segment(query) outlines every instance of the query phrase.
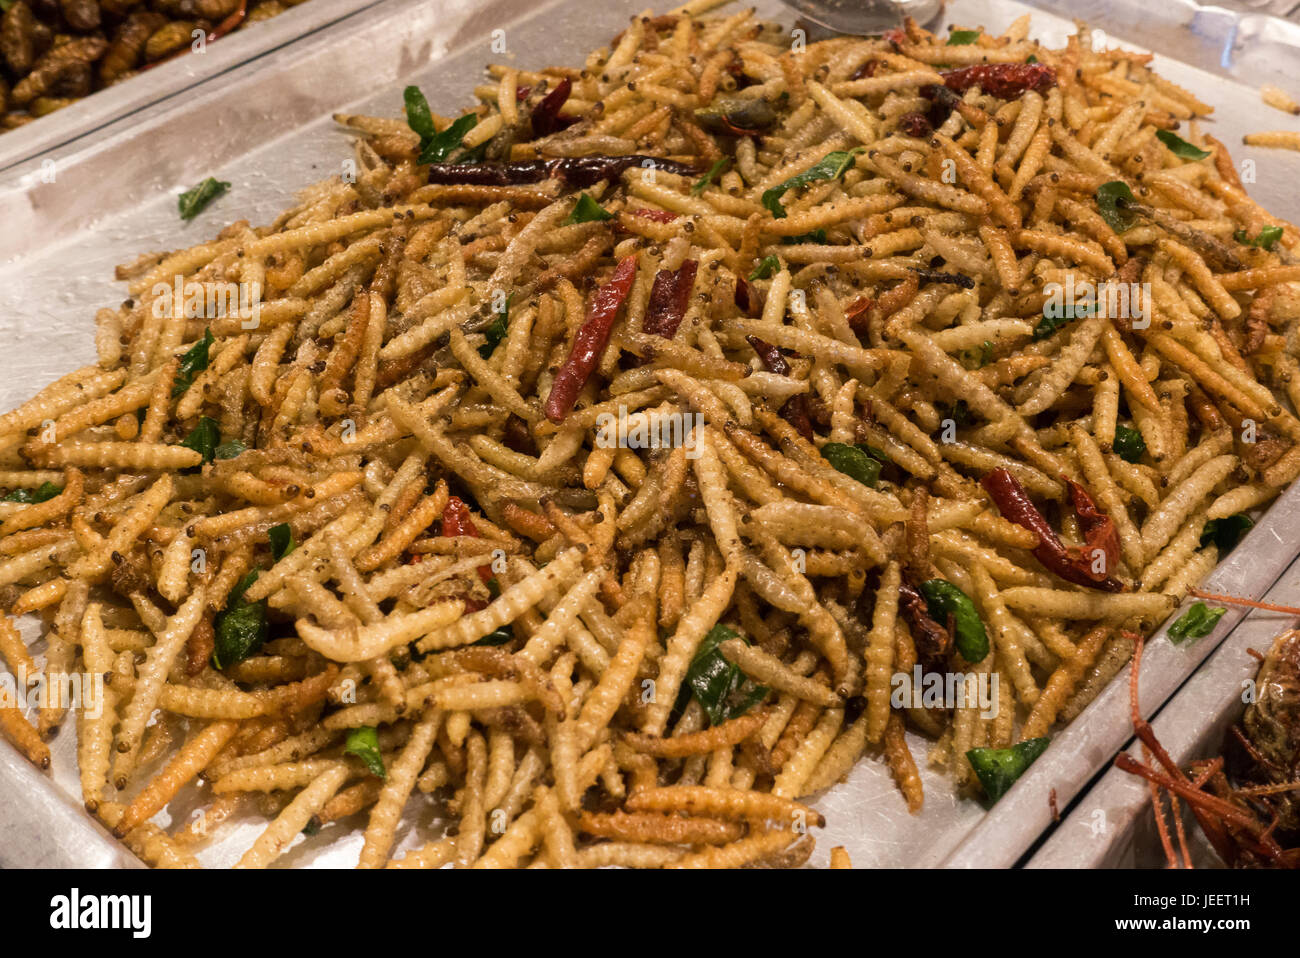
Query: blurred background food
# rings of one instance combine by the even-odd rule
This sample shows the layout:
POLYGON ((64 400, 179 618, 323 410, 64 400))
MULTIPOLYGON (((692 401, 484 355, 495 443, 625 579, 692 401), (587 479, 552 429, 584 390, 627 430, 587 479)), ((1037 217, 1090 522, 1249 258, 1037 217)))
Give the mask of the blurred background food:
POLYGON ((201 50, 219 38, 276 15, 305 0, 0 0, 0 133, 25 124, 174 57, 201 50))

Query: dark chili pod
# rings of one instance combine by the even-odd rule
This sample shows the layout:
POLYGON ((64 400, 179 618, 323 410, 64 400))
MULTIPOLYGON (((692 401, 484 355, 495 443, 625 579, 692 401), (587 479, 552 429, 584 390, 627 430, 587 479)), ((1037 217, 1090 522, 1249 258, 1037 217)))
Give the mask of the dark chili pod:
POLYGON ((643 323, 643 331, 669 339, 674 336, 684 317, 698 267, 698 261, 688 259, 676 270, 659 270, 653 283, 643 323))
POLYGON ((1101 511, 1085 488, 1080 484, 1062 476, 1069 492, 1072 507, 1078 520, 1080 530, 1088 547, 1088 555, 1093 557, 1099 548, 1105 556, 1105 569, 1117 568, 1120 555, 1118 533, 1115 523, 1105 512, 1101 511))
POLYGON ((561 118, 559 114, 572 89, 571 79, 565 78, 538 103, 531 113, 531 125, 534 137, 539 138, 559 132, 572 122, 566 118, 561 118))
POLYGON ((902 115, 898 122, 899 129, 907 136, 918 138, 928 137, 933 131, 933 127, 926 115, 918 112, 910 112, 902 115))
POLYGON ((981 483, 1005 518, 1035 533, 1040 543, 1031 551, 1043 566, 1063 579, 1075 584, 1108 592, 1120 592, 1124 590, 1123 584, 1109 575, 1098 575, 1092 571, 1091 559, 1067 548, 1027 495, 1018 480, 1006 468, 998 467, 982 477, 981 483))
MULTIPOLYGON (((797 395, 790 398, 780 409, 779 414, 788 422, 807 440, 812 441, 814 435, 807 397, 803 395, 797 395)), ((767 371, 780 375, 789 376, 791 372, 791 367, 779 348, 750 334, 746 340, 756 352, 767 371)))
POLYGON ((932 618, 926 598, 915 588, 906 582, 900 586, 900 609, 908 624, 919 659, 927 671, 946 671, 948 659, 953 647, 953 638, 949 630, 932 618))
POLYGON ((737 277, 733 299, 736 306, 744 315, 752 317, 759 315, 760 306, 757 295, 752 285, 742 277, 737 277))
POLYGON ((597 290, 587 308, 586 316, 576 335, 569 355, 554 378, 544 409, 547 418, 553 422, 561 422, 572 408, 580 392, 597 365, 607 346, 616 315, 629 295, 636 273, 638 257, 634 254, 623 258, 618 264, 611 279, 597 290))
POLYGON ((630 215, 648 219, 661 223, 674 222, 680 215, 670 211, 645 208, 638 208, 638 209, 630 211, 630 215))
POLYGON ((992 63, 974 65, 950 70, 942 71, 945 87, 957 93, 963 93, 975 86, 979 86, 983 92, 1001 99, 1014 99, 1030 89, 1041 94, 1057 84, 1056 70, 1044 63, 992 63))
POLYGON ((440 185, 508 186, 535 183, 552 178, 560 178, 573 188, 589 187, 602 180, 613 180, 632 167, 643 166, 683 176, 697 175, 698 171, 688 165, 666 159, 637 154, 623 156, 599 155, 501 163, 480 163, 460 164, 436 163, 428 165, 428 183, 440 185))
POLYGON ((870 311, 875 302, 866 296, 859 296, 853 300, 845 310, 845 318, 853 332, 860 337, 868 335, 870 324, 870 311))
MULTIPOLYGON (((458 497, 453 495, 448 498, 441 517, 441 534, 446 537, 464 537, 479 538, 479 533, 473 521, 466 503, 458 497)), ((490 581, 493 577, 492 567, 486 564, 478 567, 477 571, 484 582, 490 581)))

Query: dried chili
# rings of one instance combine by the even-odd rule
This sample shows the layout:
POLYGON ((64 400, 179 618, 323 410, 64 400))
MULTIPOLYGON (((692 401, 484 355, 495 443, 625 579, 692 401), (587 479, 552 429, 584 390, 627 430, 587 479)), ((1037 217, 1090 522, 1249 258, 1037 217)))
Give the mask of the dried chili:
POLYGON ((982 478, 981 483, 1005 518, 1035 533, 1040 541, 1031 551, 1043 566, 1063 579, 1075 584, 1108 592, 1120 592, 1124 590, 1123 584, 1107 574, 1093 572, 1091 558, 1066 547, 1027 495, 1018 480, 1005 468, 997 467, 982 478))
POLYGON ((572 87, 571 79, 565 78, 543 98, 533 110, 531 116, 531 126, 534 137, 539 138, 553 134, 563 129, 573 121, 559 116, 560 111, 570 94, 572 87))
POLYGON ((918 589, 904 582, 899 589, 901 611, 908 624, 918 656, 927 671, 946 671, 948 659, 953 647, 952 632, 930 616, 928 602, 918 589))
POLYGON ((545 415, 553 422, 561 422, 572 408, 580 392, 598 363, 608 343, 616 315, 628 296, 636 274, 637 258, 634 254, 620 260, 610 281, 599 288, 588 306, 585 319, 576 335, 569 355, 555 377, 545 405, 545 415))
POLYGON ((653 283, 643 323, 643 331, 669 339, 674 336, 684 317, 698 267, 698 261, 688 259, 676 270, 659 270, 653 283))
MULTIPOLYGON (((442 536, 453 537, 464 536, 478 538, 479 534, 465 502, 455 495, 449 497, 442 514, 442 536)), ((484 582, 490 581, 494 576, 490 565, 478 566, 477 571, 484 582)))
MULTIPOLYGON (((810 412, 807 401, 807 396, 801 395, 792 396, 781 408, 779 414, 794 427, 805 439, 812 441, 814 436, 810 412)), ((745 339, 756 352, 767 371, 784 376, 790 376, 791 367, 779 348, 751 335, 745 339)))
POLYGON ((1088 547, 1089 554, 1094 554, 1099 548, 1105 556, 1105 569, 1117 568, 1119 559, 1119 541, 1117 528, 1114 522, 1105 512, 1101 511, 1085 488, 1080 484, 1062 476, 1070 494, 1071 504, 1079 523, 1080 530, 1088 547))
POLYGON ((507 186, 536 183, 553 178, 563 179, 572 188, 589 187, 602 180, 614 180, 628 169, 649 164, 658 170, 682 176, 698 175, 698 170, 685 164, 662 158, 634 154, 625 156, 598 155, 508 162, 454 163, 434 163, 428 165, 428 183, 439 185, 507 186))
POLYGON ((943 71, 944 86, 957 93, 963 93, 975 86, 979 86, 983 92, 1001 99, 1014 99, 1030 89, 1041 94, 1057 84, 1056 70, 1046 64, 1036 63, 991 63, 974 65, 943 71))

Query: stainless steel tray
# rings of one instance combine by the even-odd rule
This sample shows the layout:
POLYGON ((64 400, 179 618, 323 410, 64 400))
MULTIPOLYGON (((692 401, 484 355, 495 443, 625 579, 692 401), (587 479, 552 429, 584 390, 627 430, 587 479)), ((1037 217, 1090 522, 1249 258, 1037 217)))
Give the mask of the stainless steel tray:
POLYGON ((243 63, 273 51, 291 41, 371 6, 380 0, 311 0, 262 23, 250 26, 209 45, 202 53, 191 53, 94 94, 73 105, 0 136, 0 171, 92 132, 143 107, 178 94, 202 80, 223 74, 243 63))
MULTIPOLYGON (((1221 754, 1225 733, 1243 712, 1243 683, 1254 678, 1260 664, 1247 650, 1267 651, 1276 635, 1297 625, 1296 617, 1280 613, 1252 610, 1202 667, 1157 714, 1151 727, 1177 764, 1221 754)), ((1149 791, 1145 781, 1112 766, 1082 798, 1027 863, 1028 868, 1164 867, 1165 860, 1151 809, 1149 791)), ((1266 596, 1272 603, 1295 605, 1300 595, 1300 561, 1289 567, 1266 596)), ((1189 816, 1188 837, 1196 867, 1221 865, 1189 816)), ((1140 760, 1140 748, 1135 741, 1129 751, 1140 760)))
MULTIPOLYGON (((113 266, 141 251, 174 248, 201 241, 232 220, 268 221, 288 202, 293 191, 340 170, 352 147, 327 117, 338 110, 398 115, 403 84, 417 81, 441 113, 466 105, 485 61, 508 59, 527 67, 581 61, 590 48, 607 43, 645 0, 560 0, 538 7, 524 0, 388 0, 359 17, 353 17, 118 122, 46 155, 57 160, 57 180, 50 184, 28 171, 0 171, 0 313, 0 408, 9 408, 66 370, 92 359, 92 311, 124 295, 112 280, 113 266), (177 220, 174 194, 209 175, 230 181, 234 188, 189 225, 177 220), (507 55, 490 51, 491 31, 503 29, 507 55)), ((823 863, 832 845, 846 845, 857 866, 1011 865, 1049 823, 1048 792, 1054 786, 1062 808, 1127 740, 1126 713, 1112 688, 1070 728, 990 813, 977 802, 958 799, 944 776, 925 767, 926 741, 912 739, 926 786, 926 807, 918 816, 908 816, 884 766, 867 761, 817 802, 830 820, 813 863, 823 863)), ((1256 530, 1211 580, 1217 588, 1250 595, 1264 591, 1300 550, 1295 491, 1256 530)), ((1214 132, 1230 144, 1251 128, 1285 126, 1295 121, 1281 114, 1265 116, 1256 91, 1182 63, 1162 59, 1160 69, 1220 108, 1214 132)), ((76 806, 75 735, 69 728, 54 744, 54 772, 34 789, 30 775, 15 780, 11 763, 0 761, 0 819, 62 800, 76 806)), ((83 815, 84 834, 55 848, 30 840, 0 841, 0 864, 91 864, 122 855, 83 815)), ((1146 711, 1151 712, 1188 676, 1235 620, 1230 616, 1216 633, 1185 652, 1156 641, 1147 663, 1161 674, 1146 683, 1146 711)), ((1293 217, 1300 211, 1289 187, 1300 178, 1300 156, 1256 151, 1260 177, 1255 193, 1269 208, 1293 217)), ((1001 0, 962 0, 949 6, 950 21, 999 29, 1030 8, 1001 0)), ((292 848, 284 864, 349 865, 356 861, 356 842, 330 843, 326 833, 292 848)), ((255 823, 236 825, 200 857, 211 865, 229 864, 252 839, 255 823)), ((1034 33, 1060 42, 1073 25, 1058 16, 1035 13, 1034 33)), ((793 16, 773 0, 761 0, 760 12, 789 24, 793 16)), ((419 805, 412 817, 428 821, 432 809, 419 805)))

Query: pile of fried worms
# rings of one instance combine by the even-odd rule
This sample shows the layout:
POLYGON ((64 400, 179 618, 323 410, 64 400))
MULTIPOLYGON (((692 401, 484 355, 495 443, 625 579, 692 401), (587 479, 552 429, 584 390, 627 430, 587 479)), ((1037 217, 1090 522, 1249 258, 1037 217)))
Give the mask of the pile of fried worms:
POLYGON ((51 762, 46 738, 74 713, 84 803, 151 865, 186 866, 239 822, 265 820, 237 864, 268 866, 306 831, 327 844, 361 832, 361 867, 792 866, 808 861, 823 817, 807 803, 867 758, 893 773, 900 810, 921 811, 923 765, 942 769, 970 801, 997 799, 1007 775, 1088 704, 1232 543, 1223 533, 1270 501, 1300 470, 1295 231, 1249 199, 1223 146, 1197 124, 1212 108, 1150 70, 1148 55, 1094 48, 1084 28, 1059 50, 1028 40, 1029 23, 935 36, 912 23, 882 38, 806 42, 749 11, 710 14, 707 0, 663 16, 642 15, 578 68, 491 67, 473 112, 439 117, 412 86, 401 118, 335 117, 357 140, 357 174, 317 183, 267 227, 235 222, 209 242, 121 267, 131 299, 97 315, 98 363, 58 379, 0 423, 0 605, 46 621, 42 662, 3 616, 0 655, 15 674, 107 676, 102 711, 48 700, 30 724, 18 708, 0 708, 0 727, 39 766, 51 762), (994 690, 992 705, 895 697, 899 677, 936 676, 994 690), (1149 290, 1142 320, 1106 299, 1054 311, 1051 290, 1089 284, 1149 290), (203 307, 232 284, 254 292, 248 313, 203 307), (169 815, 174 798, 203 815, 169 815))

